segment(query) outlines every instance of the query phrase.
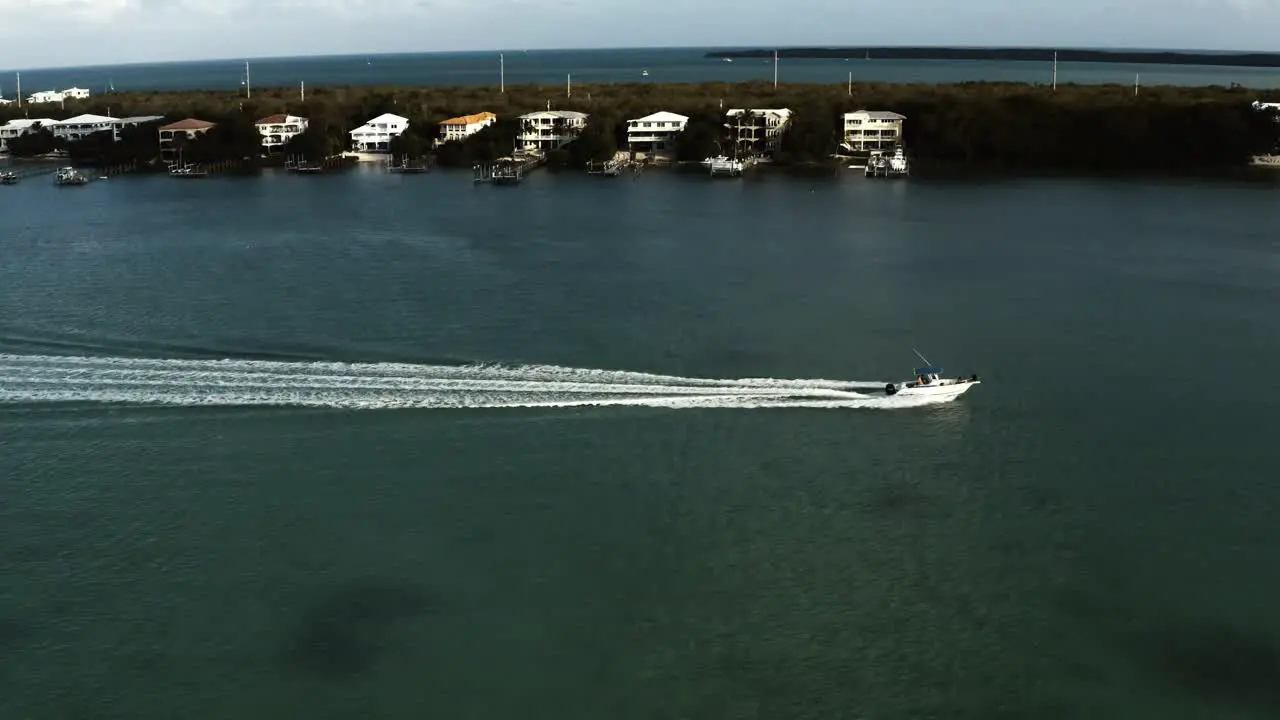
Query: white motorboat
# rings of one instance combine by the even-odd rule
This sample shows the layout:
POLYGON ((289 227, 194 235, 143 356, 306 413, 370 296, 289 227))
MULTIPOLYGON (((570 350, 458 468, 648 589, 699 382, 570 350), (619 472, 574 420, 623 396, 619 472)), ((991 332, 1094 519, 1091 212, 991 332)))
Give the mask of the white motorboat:
POLYGON ((916 369, 914 380, 897 383, 887 383, 885 387, 885 395, 922 396, 945 398, 954 398, 966 392, 981 382, 975 373, 968 378, 942 378, 943 368, 933 365, 917 351, 916 354, 925 362, 924 366, 916 369))
POLYGON ((887 156, 879 152, 873 153, 866 165, 864 174, 869 177, 884 177, 888 178, 905 177, 909 176, 909 162, 905 155, 902 146, 898 145, 893 154, 887 156))
POLYGON ((909 166, 902 147, 903 146, 899 145, 895 148, 894 154, 888 160, 888 168, 891 175, 907 175, 909 172, 909 166))

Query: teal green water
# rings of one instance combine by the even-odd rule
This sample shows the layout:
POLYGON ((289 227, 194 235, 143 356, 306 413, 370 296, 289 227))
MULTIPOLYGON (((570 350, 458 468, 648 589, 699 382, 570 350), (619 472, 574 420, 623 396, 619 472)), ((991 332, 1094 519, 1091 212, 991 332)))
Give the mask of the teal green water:
POLYGON ((167 178, 119 179, 64 190, 34 179, 0 193, 0 717, 653 718, 1265 718, 1280 712, 1280 645, 1276 444, 1280 216, 1276 185, 1217 182, 1012 181, 992 183, 868 182, 857 176, 716 181, 651 173, 633 181, 539 174, 519 188, 472 187, 465 173, 398 177, 365 170, 342 176, 174 183, 167 178), (768 407, 714 390, 706 400, 572 408, 572 382, 598 382, 612 394, 631 371, 689 378, 821 378, 876 383, 908 376, 915 346, 952 372, 982 374, 984 383, 955 403, 905 409, 873 398, 836 409, 768 407), (446 365, 504 362, 503 385, 449 386, 446 365), (302 361, 370 362, 345 370, 302 361), (196 406, 216 396, 241 404, 196 406))

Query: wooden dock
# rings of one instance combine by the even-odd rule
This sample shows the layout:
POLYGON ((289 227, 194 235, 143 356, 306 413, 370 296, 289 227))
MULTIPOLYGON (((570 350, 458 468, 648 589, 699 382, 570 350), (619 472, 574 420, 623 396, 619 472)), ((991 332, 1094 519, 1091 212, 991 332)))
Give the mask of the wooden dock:
POLYGON ((587 168, 588 175, 607 177, 617 177, 632 164, 629 159, 620 156, 607 161, 598 163, 594 162, 589 162, 587 168))
POLYGON ((7 169, 15 177, 20 180, 46 175, 54 174, 63 166, 55 165, 41 165, 34 167, 11 167, 7 169))
MULTIPOLYGON (((2 184, 16 184, 22 180, 54 174, 68 165, 61 164, 55 165, 42 164, 28 167, 12 166, 0 171, 0 175, 10 174, 2 184)), ((136 171, 138 167, 136 160, 131 162, 99 168, 83 168, 77 169, 77 173, 84 178, 84 184, 117 176, 136 171)))
POLYGON ((526 174, 543 164, 546 160, 542 155, 510 158, 505 158, 493 163, 485 163, 473 165, 473 183, 487 183, 495 185, 516 185, 522 182, 526 174))
POLYGON ((399 163, 396 163, 394 157, 387 158, 386 171, 393 174, 423 174, 429 172, 432 166, 429 155, 428 156, 411 161, 407 158, 401 158, 399 163))
POLYGON ((323 174, 335 170, 339 170, 345 168, 345 162, 343 156, 333 156, 314 163, 302 157, 292 157, 285 160, 285 169, 287 173, 292 174, 308 175, 323 174))

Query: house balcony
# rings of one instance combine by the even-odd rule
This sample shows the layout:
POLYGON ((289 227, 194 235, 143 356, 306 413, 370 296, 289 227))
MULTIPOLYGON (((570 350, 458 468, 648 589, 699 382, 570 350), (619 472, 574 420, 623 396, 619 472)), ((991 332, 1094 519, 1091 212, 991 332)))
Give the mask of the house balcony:
POLYGON ((561 131, 541 130, 539 131, 525 132, 520 135, 521 140, 550 140, 560 138, 572 138, 579 134, 575 131, 561 131))
POLYGON ((679 135, 679 131, 668 131, 666 132, 646 132, 642 133, 628 134, 627 139, 629 143, 640 143, 663 142, 673 141, 679 135))

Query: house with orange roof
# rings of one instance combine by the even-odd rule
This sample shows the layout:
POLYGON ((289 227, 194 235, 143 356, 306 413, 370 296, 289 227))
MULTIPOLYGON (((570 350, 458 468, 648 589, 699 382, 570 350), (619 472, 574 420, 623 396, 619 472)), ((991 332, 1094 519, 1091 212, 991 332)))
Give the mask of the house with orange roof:
POLYGON ((162 126, 158 129, 159 133, 159 143, 162 160, 167 162, 175 159, 180 138, 193 139, 217 125, 212 122, 191 118, 187 118, 182 120, 162 126))
POLYGON ((462 140, 491 125, 496 122, 497 116, 491 112, 485 111, 468 115, 448 119, 439 123, 440 131, 439 136, 435 142, 436 147, 448 142, 462 140))

